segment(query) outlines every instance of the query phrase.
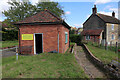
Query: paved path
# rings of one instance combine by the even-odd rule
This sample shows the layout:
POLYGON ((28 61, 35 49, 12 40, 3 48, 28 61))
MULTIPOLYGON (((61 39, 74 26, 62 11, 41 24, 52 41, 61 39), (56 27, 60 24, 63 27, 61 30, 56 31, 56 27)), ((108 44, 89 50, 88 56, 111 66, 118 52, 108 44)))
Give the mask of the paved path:
POLYGON ((84 70, 87 75, 89 75, 90 78, 106 78, 106 75, 102 72, 96 67, 95 68, 94 64, 91 63, 87 58, 85 53, 84 52, 82 47, 81 46, 77 46, 76 49, 75 58, 76 56, 77 62, 81 65, 79 66, 83 67, 84 70))

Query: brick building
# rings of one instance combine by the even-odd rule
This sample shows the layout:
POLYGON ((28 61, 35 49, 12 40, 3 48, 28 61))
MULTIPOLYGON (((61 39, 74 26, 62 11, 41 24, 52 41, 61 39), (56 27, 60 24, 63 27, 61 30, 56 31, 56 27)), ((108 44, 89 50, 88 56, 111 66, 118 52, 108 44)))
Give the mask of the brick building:
POLYGON ((112 16, 105 15, 103 14, 97 13, 97 9, 95 4, 93 10, 92 8, 93 12, 92 10, 92 15, 85 21, 83 25, 83 29, 82 33, 84 37, 84 40, 98 42, 103 44, 104 46, 105 42, 107 42, 109 46, 110 43, 115 44, 117 42, 119 42, 119 37, 120 35, 118 34, 120 29, 120 20, 116 18, 115 19, 115 14, 114 10, 112 14, 111 14, 112 16))
POLYGON ((69 47, 69 30, 70 28, 68 24, 64 21, 59 18, 55 15, 49 11, 47 10, 43 10, 45 11, 39 11, 41 12, 37 13, 30 17, 26 18, 22 21, 16 23, 15 26, 16 24, 19 28, 19 53, 24 54, 36 54, 46 52, 50 52, 54 51, 60 53, 64 53, 69 47))

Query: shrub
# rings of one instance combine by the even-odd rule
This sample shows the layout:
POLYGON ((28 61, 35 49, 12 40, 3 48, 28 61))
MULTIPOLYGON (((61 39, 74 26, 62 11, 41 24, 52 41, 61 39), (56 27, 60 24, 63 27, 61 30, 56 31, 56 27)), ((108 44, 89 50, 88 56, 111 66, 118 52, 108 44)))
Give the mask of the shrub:
POLYGON ((11 40, 12 41, 13 40, 17 40, 18 38, 18 31, 16 30, 8 30, 2 29, 3 33, 2 31, 2 41, 11 40))
POLYGON ((70 34, 70 41, 73 42, 77 43, 77 45, 79 45, 83 42, 81 42, 82 40, 82 36, 77 34, 70 34))

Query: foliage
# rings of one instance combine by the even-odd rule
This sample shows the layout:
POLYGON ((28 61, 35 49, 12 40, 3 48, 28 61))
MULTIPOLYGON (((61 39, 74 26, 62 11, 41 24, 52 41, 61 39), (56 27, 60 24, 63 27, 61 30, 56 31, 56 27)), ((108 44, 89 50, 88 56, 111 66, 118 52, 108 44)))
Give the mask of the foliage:
POLYGON ((71 34, 75 34, 75 30, 73 28, 71 31, 71 28, 69 33, 71 34))
POLYGON ((45 10, 46 9, 50 11, 59 17, 62 17, 64 15, 64 11, 61 9, 64 8, 60 6, 58 2, 48 1, 50 2, 41 2, 37 3, 37 12, 39 12, 41 10, 45 10))
POLYGON ((30 4, 32 3, 28 0, 26 1, 23 0, 20 2, 16 0, 10 0, 12 1, 8 2, 8 5, 12 6, 9 8, 11 9, 2 12, 5 16, 6 17, 8 18, 5 20, 6 23, 17 22, 26 18, 27 17, 31 16, 31 15, 35 14, 41 10, 43 10, 47 9, 51 11, 53 13, 59 17, 62 17, 60 16, 64 15, 64 11, 63 11, 61 6, 60 6, 58 2, 52 2, 54 1, 48 2, 41 2, 37 3, 37 5, 30 4))
POLYGON ((17 40, 18 38, 18 31, 16 30, 5 30, 3 27, 2 30, 2 41, 11 40, 17 40))
POLYGON ((78 43, 76 44, 80 45, 82 40, 82 36, 77 34, 70 34, 70 41, 73 42, 78 43))
POLYGON ((7 2, 9 3, 7 4, 11 6, 9 10, 1 12, 7 17, 7 21, 10 22, 16 22, 20 20, 24 20, 23 19, 32 15, 35 13, 36 7, 29 2, 30 1, 27 2, 23 0, 21 1, 23 2, 19 2, 15 0, 11 0, 11 2, 7 2))
POLYGON ((7 77, 12 78, 87 78, 87 77, 82 68, 78 65, 74 56, 74 54, 60 54, 46 53, 42 53, 42 54, 31 56, 19 56, 18 61, 16 61, 16 57, 15 56, 6 58, 3 58, 2 67, 3 74, 2 75, 3 78, 9 78, 7 77))
POLYGON ((4 48, 5 47, 17 46, 18 45, 18 41, 16 40, 14 41, 0 41, 1 44, 2 42, 2 46, 0 46, 0 47, 4 48))

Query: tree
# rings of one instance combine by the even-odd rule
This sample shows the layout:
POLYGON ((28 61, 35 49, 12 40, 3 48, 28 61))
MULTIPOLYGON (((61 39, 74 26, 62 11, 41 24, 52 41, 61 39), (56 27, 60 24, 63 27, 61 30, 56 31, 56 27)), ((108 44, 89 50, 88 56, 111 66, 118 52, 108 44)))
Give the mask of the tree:
POLYGON ((15 0, 10 0, 12 1, 7 3, 12 6, 10 8, 10 9, 6 11, 1 12, 7 17, 6 21, 7 23, 12 22, 17 22, 24 19, 25 18, 30 16, 40 11, 41 10, 47 9, 59 17, 61 17, 64 13, 64 11, 63 11, 61 6, 60 6, 58 2, 41 2, 37 3, 37 5, 30 4, 32 3, 28 0, 26 1, 27 0, 22 0, 22 2, 18 2, 15 0))
POLYGON ((75 34, 75 30, 73 28, 71 31, 70 29, 70 34, 75 34))
POLYGON ((48 1, 50 2, 39 2, 37 5, 37 12, 39 12, 41 10, 45 10, 46 9, 50 11, 59 17, 61 17, 61 19, 64 14, 64 10, 61 9, 64 8, 60 6, 58 2, 49 1, 49 0, 48 1))
POLYGON ((10 8, 10 9, 6 11, 1 12, 7 17, 6 22, 16 22, 24 19, 25 18, 30 16, 34 14, 36 9, 36 6, 32 5, 29 1, 29 0, 25 2, 26 1, 22 0, 22 2, 18 2, 15 0, 10 0, 12 1, 7 3, 12 6, 10 8))

